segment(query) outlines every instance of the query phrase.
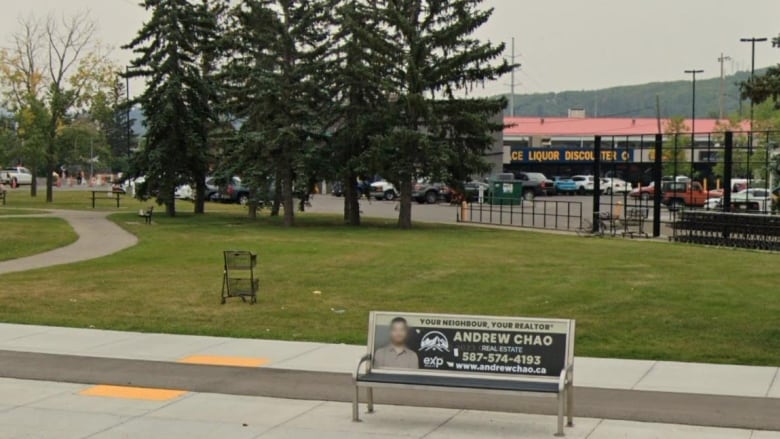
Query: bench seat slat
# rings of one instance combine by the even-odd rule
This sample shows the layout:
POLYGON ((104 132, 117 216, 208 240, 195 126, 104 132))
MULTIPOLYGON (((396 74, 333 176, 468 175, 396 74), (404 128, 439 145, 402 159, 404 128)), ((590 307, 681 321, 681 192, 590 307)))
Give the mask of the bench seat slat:
POLYGON ((549 381, 529 381, 473 378, 474 377, 430 376, 380 373, 369 373, 357 376, 357 382, 384 384, 413 385, 437 387, 452 387, 468 389, 480 389, 548 393, 558 393, 558 383, 549 381))

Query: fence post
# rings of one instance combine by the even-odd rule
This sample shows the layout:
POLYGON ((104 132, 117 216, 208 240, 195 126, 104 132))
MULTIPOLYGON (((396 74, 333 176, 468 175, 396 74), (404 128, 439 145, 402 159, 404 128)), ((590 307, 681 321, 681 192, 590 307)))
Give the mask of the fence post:
POLYGON ((653 180, 654 184, 653 209, 653 237, 656 238, 661 235, 661 208, 663 193, 662 183, 663 171, 663 134, 656 134, 655 139, 654 152, 653 180))
POLYGON ((601 164, 601 143, 602 139, 601 136, 595 136, 594 141, 594 156, 593 169, 592 171, 594 179, 592 218, 593 233, 599 233, 600 198, 601 194, 600 186, 601 164))
POLYGON ((723 199, 723 212, 731 212, 731 192, 732 186, 731 182, 732 178, 733 162, 733 132, 729 131, 725 132, 724 166, 723 199))

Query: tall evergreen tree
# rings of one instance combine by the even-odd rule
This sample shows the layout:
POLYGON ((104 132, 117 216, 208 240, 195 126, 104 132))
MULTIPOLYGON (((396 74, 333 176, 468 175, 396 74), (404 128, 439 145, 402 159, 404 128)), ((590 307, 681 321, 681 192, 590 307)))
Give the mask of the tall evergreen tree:
POLYGON ((391 99, 386 120, 393 130, 374 141, 374 154, 384 176, 397 183, 400 190, 399 227, 404 228, 412 227, 411 214, 413 181, 419 177, 450 178, 454 175, 460 176, 485 168, 482 156, 492 141, 490 133, 501 129, 500 123, 493 122, 494 118, 506 105, 505 99, 467 97, 469 90, 487 80, 495 80, 513 68, 505 61, 497 62, 504 50, 504 45, 480 41, 473 36, 474 32, 489 20, 493 10, 483 8, 481 0, 378 0, 372 3, 389 45, 389 51, 384 54, 392 59, 392 70, 385 80, 388 95, 391 99))
POLYGON ((335 0, 245 0, 233 11, 240 29, 230 38, 235 52, 226 70, 226 76, 232 92, 234 106, 231 112, 243 121, 241 138, 250 143, 242 145, 245 172, 263 176, 269 168, 273 169, 275 186, 280 193, 284 212, 284 225, 291 226, 294 222, 294 182, 305 172, 308 148, 322 137, 324 115, 322 111, 325 100, 325 72, 327 64, 330 18, 335 0))
POLYGON ((388 97, 382 80, 390 73, 391 61, 385 54, 392 50, 383 36, 378 18, 370 6, 370 2, 363 0, 351 0, 343 3, 337 10, 336 21, 339 27, 334 39, 338 43, 333 49, 332 92, 334 108, 330 113, 335 117, 329 147, 333 175, 342 183, 344 190, 344 221, 351 225, 360 225, 359 193, 356 182, 360 176, 374 174, 367 153, 372 138, 386 133, 382 114, 387 106, 388 97))
MULTIPOLYGON (((208 166, 206 121, 213 115, 209 104, 210 90, 202 70, 201 44, 203 40, 204 24, 208 19, 199 5, 187 0, 144 0, 142 4, 151 14, 150 19, 143 25, 135 39, 125 47, 138 55, 131 63, 132 68, 128 74, 132 77, 146 77, 148 87, 138 99, 146 115, 147 141, 137 158, 137 166, 146 176, 147 193, 156 193, 157 203, 164 204, 169 217, 176 214, 174 193, 178 184, 194 182, 197 189, 205 179, 205 171, 208 166)), ((196 204, 196 212, 203 207, 196 204)))

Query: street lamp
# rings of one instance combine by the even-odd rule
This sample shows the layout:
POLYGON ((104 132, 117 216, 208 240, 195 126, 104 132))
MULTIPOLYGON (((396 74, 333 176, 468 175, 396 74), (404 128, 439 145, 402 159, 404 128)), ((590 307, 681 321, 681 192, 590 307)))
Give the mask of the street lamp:
POLYGON ((694 151, 695 143, 695 134, 696 112, 695 113, 696 105, 696 75, 704 72, 700 69, 692 69, 690 70, 685 70, 684 73, 692 75, 692 106, 691 129, 691 177, 693 177, 693 163, 695 163, 694 151))
MULTIPOLYGON (((755 71, 755 43, 760 42, 766 42, 768 38, 762 37, 760 38, 753 37, 749 38, 741 38, 740 42, 751 43, 751 78, 750 76, 751 85, 753 84, 755 71)), ((752 153, 753 141, 753 133, 754 111, 754 103, 752 98, 750 101, 750 129, 748 141, 748 154, 752 153)))
POLYGON ((126 138, 127 156, 129 161, 131 154, 131 139, 132 135, 131 120, 130 88, 130 67, 126 65, 125 69, 126 91, 126 106, 127 104, 126 113, 126 138))

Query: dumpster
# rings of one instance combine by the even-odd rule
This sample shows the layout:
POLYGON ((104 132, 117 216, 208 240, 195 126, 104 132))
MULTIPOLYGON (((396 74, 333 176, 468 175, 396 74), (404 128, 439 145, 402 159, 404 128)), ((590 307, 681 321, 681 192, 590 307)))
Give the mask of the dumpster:
POLYGON ((519 180, 491 180, 490 182, 489 195, 486 200, 489 203, 495 205, 518 205, 522 204, 523 196, 523 182, 519 180))

